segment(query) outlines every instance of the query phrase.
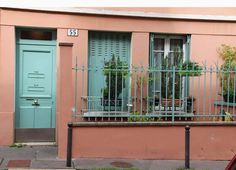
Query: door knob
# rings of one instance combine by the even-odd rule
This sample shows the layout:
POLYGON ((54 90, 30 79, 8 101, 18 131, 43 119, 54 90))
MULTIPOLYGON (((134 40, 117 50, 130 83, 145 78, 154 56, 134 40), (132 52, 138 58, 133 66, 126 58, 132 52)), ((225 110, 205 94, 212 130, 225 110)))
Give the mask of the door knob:
POLYGON ((34 99, 33 104, 32 102, 32 106, 40 106, 39 102, 38 104, 38 99, 34 99))

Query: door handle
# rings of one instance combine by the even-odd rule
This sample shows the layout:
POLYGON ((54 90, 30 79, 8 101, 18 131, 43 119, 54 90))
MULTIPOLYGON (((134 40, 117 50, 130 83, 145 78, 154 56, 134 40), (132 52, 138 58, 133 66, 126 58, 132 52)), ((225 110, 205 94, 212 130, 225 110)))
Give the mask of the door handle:
POLYGON ((34 99, 33 104, 32 102, 32 106, 40 106, 39 102, 38 104, 38 99, 34 99))
POLYGON ((35 99, 32 98, 26 98, 26 100, 31 101, 35 99))

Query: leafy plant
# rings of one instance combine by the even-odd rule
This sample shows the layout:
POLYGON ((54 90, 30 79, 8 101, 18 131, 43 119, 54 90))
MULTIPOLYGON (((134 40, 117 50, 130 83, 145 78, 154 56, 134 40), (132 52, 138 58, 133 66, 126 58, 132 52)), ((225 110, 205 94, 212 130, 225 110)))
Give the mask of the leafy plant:
POLYGON ((146 115, 142 115, 138 112, 132 112, 131 111, 130 116, 128 119, 129 122, 151 122, 156 120, 152 117, 150 117, 146 115))
POLYGON ((188 61, 184 62, 185 63, 179 65, 177 69, 178 70, 177 73, 182 76, 200 76, 202 72, 202 66, 200 66, 197 62, 188 61))
POLYGON ((180 93, 182 86, 181 87, 182 79, 180 75, 179 77, 176 73, 175 80, 175 82, 173 82, 173 67, 179 68, 178 67, 179 65, 183 63, 183 53, 181 48, 177 46, 174 50, 174 51, 175 52, 171 53, 162 60, 162 70, 164 70, 165 71, 161 73, 161 83, 162 81, 161 90, 162 91, 161 94, 162 98, 172 98, 173 94, 174 94, 175 98, 177 99, 181 98, 180 93), (175 84, 175 91, 173 92, 172 86, 175 84))
POLYGON ((26 144, 16 143, 18 144, 15 143, 11 145, 10 146, 10 147, 21 148, 27 146, 26 144))
POLYGON ((222 95, 227 102, 232 102, 233 100, 233 96, 234 98, 236 94, 235 90, 235 86, 236 86, 234 82, 235 78, 235 74, 234 72, 236 69, 236 47, 234 47, 227 45, 223 44, 217 51, 220 57, 223 59, 224 63, 221 65, 220 70, 219 76, 220 80, 220 84, 222 88, 222 95))
POLYGON ((128 66, 127 62, 123 61, 121 61, 119 56, 117 57, 113 54, 112 58, 108 61, 105 61, 104 66, 104 72, 106 84, 106 87, 102 89, 103 95, 106 99, 110 97, 110 99, 113 99, 118 98, 126 84, 126 82, 125 82, 128 72, 128 66))

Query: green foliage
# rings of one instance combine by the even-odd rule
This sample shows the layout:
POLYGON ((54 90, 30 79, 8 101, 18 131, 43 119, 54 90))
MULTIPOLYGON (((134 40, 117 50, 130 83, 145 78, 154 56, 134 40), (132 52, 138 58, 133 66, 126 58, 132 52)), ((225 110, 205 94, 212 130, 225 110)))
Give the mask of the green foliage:
POLYGON ((20 144, 22 143, 15 144, 15 143, 11 145, 10 146, 10 147, 21 148, 27 146, 24 144, 20 144))
POLYGON ((223 44, 217 51, 219 55, 223 60, 224 62, 221 66, 219 75, 220 79, 220 84, 223 89, 222 93, 223 97, 225 95, 233 96, 235 95, 234 88, 235 84, 234 83, 235 76, 233 72, 234 71, 236 70, 236 47, 234 47, 227 45, 223 44))
POLYGON ((236 63, 236 47, 234 47, 227 45, 223 44, 222 46, 221 44, 221 47, 217 49, 217 51, 219 55, 224 61, 226 64, 230 63, 235 65, 236 63))
POLYGON ((103 89, 102 90, 104 98, 108 98, 109 96, 109 90, 110 92, 110 98, 113 99, 118 98, 124 87, 125 89, 125 81, 128 74, 128 65, 125 61, 121 61, 119 56, 117 57, 113 54, 112 58, 108 61, 105 61, 104 66, 104 74, 106 83, 106 87, 103 89))
POLYGON ((178 70, 177 73, 182 76, 200 76, 202 72, 202 67, 196 62, 187 61, 185 62, 184 63, 179 65, 177 69, 178 70))
POLYGON ((139 89, 141 89, 147 82, 147 76, 145 75, 138 75, 136 82, 138 90, 139 89))
POLYGON ((137 112, 132 112, 130 113, 130 117, 128 119, 129 122, 151 122, 156 120, 152 117, 145 115, 141 115, 139 112, 135 111, 137 112))

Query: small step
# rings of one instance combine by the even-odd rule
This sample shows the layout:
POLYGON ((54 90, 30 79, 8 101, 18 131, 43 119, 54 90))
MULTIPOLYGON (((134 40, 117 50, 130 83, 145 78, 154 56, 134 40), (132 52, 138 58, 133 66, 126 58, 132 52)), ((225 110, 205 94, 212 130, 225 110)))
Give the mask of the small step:
POLYGON ((15 143, 15 145, 19 145, 34 146, 55 146, 56 144, 56 142, 25 142, 21 143, 15 143))

